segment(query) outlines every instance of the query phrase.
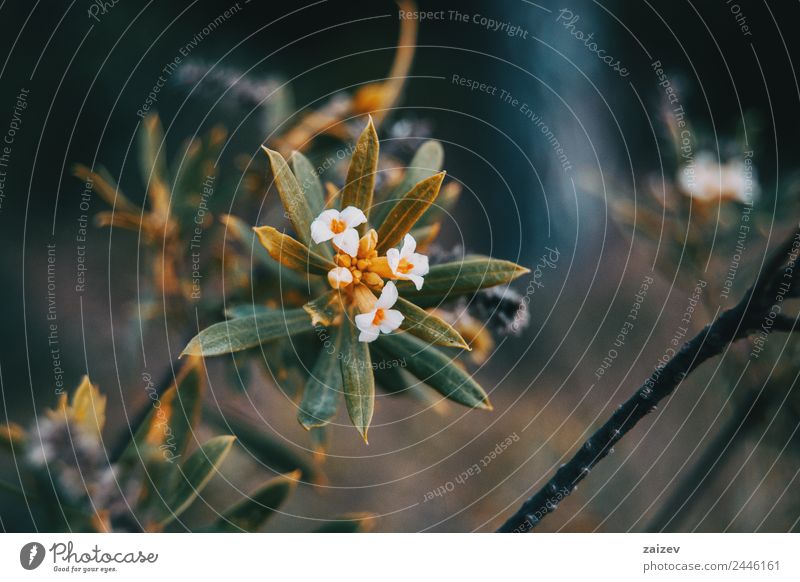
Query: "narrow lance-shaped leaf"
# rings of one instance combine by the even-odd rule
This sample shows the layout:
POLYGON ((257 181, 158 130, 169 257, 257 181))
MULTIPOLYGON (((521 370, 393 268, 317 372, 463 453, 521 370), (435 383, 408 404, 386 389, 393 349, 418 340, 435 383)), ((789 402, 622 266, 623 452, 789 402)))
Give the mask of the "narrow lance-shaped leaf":
POLYGON ((425 279, 423 288, 418 292, 408 281, 398 282, 398 289, 402 296, 421 307, 434 307, 444 300, 470 294, 482 289, 507 283, 531 271, 512 262, 479 256, 471 256, 462 261, 432 266, 425 279))
POLYGON ((228 435, 212 438, 192 454, 180 470, 176 485, 167 498, 167 506, 161 510, 166 513, 159 522, 160 527, 164 527, 186 510, 202 491, 214 475, 230 451, 236 437, 228 435))
POLYGON ((304 244, 308 246, 312 245, 311 232, 311 224, 315 218, 305 194, 303 190, 281 154, 273 150, 262 147, 269 159, 275 181, 284 209, 294 228, 297 235, 304 244))
POLYGON ((308 430, 328 424, 336 412, 342 390, 342 372, 339 361, 342 334, 338 330, 332 329, 331 334, 329 348, 323 347, 319 355, 304 389, 303 397, 298 410, 298 420, 302 426, 308 430))
POLYGON ((342 344, 340 364, 342 373, 345 400, 350 418, 366 442, 368 429, 373 415, 375 390, 373 372, 371 366, 371 359, 368 344, 358 340, 359 330, 350 319, 346 318, 341 328, 342 344))
POLYGON ((241 243, 245 249, 252 253, 252 259, 267 270, 270 276, 274 276, 276 280, 280 280, 285 286, 296 286, 307 284, 307 281, 294 271, 286 268, 272 258, 267 250, 260 242, 252 227, 238 217, 226 214, 221 216, 220 220, 226 227, 226 233, 241 243))
POLYGON ((311 213, 315 217, 323 211, 325 204, 325 198, 322 184, 314 167, 308 158, 299 151, 295 151, 292 155, 291 160, 292 167, 297 180, 306 197, 311 213))
POLYGON ((438 195, 445 173, 441 172, 416 184, 406 195, 397 202, 385 218, 378 231, 378 243, 377 249, 380 255, 400 243, 405 235, 413 228, 417 221, 433 203, 438 195))
POLYGON ((393 208, 394 204, 419 182, 434 175, 442 169, 444 156, 444 151, 439 141, 430 140, 425 142, 418 148, 409 164, 401 181, 373 211, 373 224, 382 224, 386 215, 393 208))
POLYGON ((318 325, 329 326, 342 311, 342 306, 341 291, 337 290, 331 290, 316 299, 305 304, 303 308, 311 317, 311 322, 314 326, 318 325))
POLYGON ((389 394, 395 396, 413 398, 425 407, 439 411, 443 410, 446 399, 442 398, 440 394, 403 370, 408 365, 403 358, 395 358, 385 350, 381 350, 378 342, 374 342, 370 348, 373 358, 374 375, 377 386, 389 394))
POLYGON ((432 344, 470 350, 469 346, 461 335, 450 325, 438 317, 427 312, 404 298, 400 297, 393 307, 405 316, 400 328, 432 344))
POLYGON ((155 386, 148 386, 148 395, 153 394, 147 404, 152 407, 137 430, 133 438, 121 455, 121 465, 128 466, 140 459, 147 461, 173 462, 183 455, 192 437, 192 432, 200 417, 205 379, 202 359, 192 357, 179 372, 174 383, 158 397, 155 386))
POLYGON ((93 190, 107 203, 118 211, 134 213, 142 210, 134 205, 123 193, 119 188, 117 184, 107 171, 102 168, 98 168, 96 172, 81 164, 77 164, 72 167, 73 175, 80 179, 91 183, 93 190))
POLYGON ((230 319, 263 315, 267 315, 274 312, 275 310, 265 305, 255 304, 244 304, 228 307, 225 311, 225 315, 230 319))
POLYGON ((327 259, 312 251, 305 245, 290 236, 285 234, 270 226, 253 228, 262 244, 267 250, 272 258, 285 266, 300 272, 318 275, 325 275, 336 266, 327 259))
MULTIPOLYGON (((346 182, 342 192, 342 208, 353 206, 361 209, 368 217, 371 209, 379 155, 379 143, 377 135, 371 116, 367 125, 358 139, 351 161, 346 178, 346 182)), ((363 234, 366 229, 366 225, 361 225, 358 230, 363 234)))
POLYGON ((169 212, 170 194, 168 185, 169 181, 165 152, 166 149, 163 128, 157 115, 151 114, 144 118, 139 133, 139 143, 141 150, 141 167, 143 180, 148 184, 148 194, 151 206, 154 212, 163 217, 167 216, 169 212))
POLYGON ((181 355, 206 356, 214 356, 244 350, 271 340, 313 330, 308 313, 301 308, 284 310, 279 309, 263 314, 232 319, 214 324, 202 331, 191 340, 181 355))
POLYGON ((492 410, 488 396, 478 383, 465 371, 459 367, 446 355, 437 349, 406 333, 383 335, 376 341, 382 343, 382 348, 395 357, 405 358, 408 371, 449 399, 469 407, 492 410))
POLYGON ((295 489, 301 476, 301 471, 295 471, 287 475, 277 477, 266 482, 255 492, 223 513, 210 529, 216 532, 257 532, 263 525, 290 496, 295 489))
POLYGON ((207 419, 221 430, 233 434, 246 455, 263 468, 272 471, 283 472, 300 471, 304 480, 318 484, 325 483, 325 477, 317 468, 298 455, 281 440, 274 439, 264 432, 262 427, 255 425, 233 413, 227 413, 223 416, 220 412, 206 407, 203 419, 207 419))

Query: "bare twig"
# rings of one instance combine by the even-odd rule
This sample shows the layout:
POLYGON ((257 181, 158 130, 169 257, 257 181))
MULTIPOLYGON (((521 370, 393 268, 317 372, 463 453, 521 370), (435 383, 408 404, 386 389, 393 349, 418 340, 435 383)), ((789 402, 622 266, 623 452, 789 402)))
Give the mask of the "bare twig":
POLYGON ((581 447, 566 464, 562 465, 545 485, 521 506, 519 510, 500 527, 499 532, 523 533, 531 531, 548 514, 555 510, 559 502, 573 491, 578 483, 606 456, 614 445, 665 398, 671 394, 684 378, 705 361, 722 353, 730 343, 758 332, 767 335, 773 331, 794 331, 795 321, 780 314, 783 299, 797 296, 800 289, 800 277, 795 271, 800 245, 800 228, 775 251, 767 261, 754 284, 735 307, 723 312, 697 335, 686 343, 669 361, 657 367, 646 381, 581 447))

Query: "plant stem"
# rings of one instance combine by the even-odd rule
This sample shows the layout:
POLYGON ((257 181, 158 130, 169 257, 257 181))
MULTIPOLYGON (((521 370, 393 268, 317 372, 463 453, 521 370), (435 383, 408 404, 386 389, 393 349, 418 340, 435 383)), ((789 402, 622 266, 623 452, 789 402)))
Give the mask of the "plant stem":
MULTIPOLYGON (((765 263, 756 281, 736 306, 722 313, 710 324, 706 325, 700 333, 690 340, 667 362, 658 366, 643 385, 625 402, 612 415, 580 448, 566 464, 562 465, 545 485, 521 506, 519 510, 499 528, 498 532, 519 533, 529 532, 547 515, 556 509, 560 501, 572 492, 580 481, 607 455, 614 445, 663 400, 673 392, 683 379, 705 361, 722 353, 732 342, 748 336, 766 325, 767 319, 786 298, 798 296, 800 281, 795 269, 800 243, 800 229, 795 231, 765 263)), ((794 331, 794 320, 781 319, 772 331, 794 331)), ((777 322, 773 316, 770 322, 777 322)))

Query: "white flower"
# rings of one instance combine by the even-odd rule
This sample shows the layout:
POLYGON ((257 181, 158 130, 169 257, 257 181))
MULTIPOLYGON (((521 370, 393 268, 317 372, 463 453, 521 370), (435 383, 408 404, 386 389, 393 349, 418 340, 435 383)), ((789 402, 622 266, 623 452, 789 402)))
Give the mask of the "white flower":
POLYGON ((338 267, 330 270, 328 273, 328 280, 332 288, 337 289, 343 288, 352 283, 353 279, 351 271, 344 267, 338 267))
POLYGON ((395 304, 398 298, 398 293, 394 283, 389 280, 384 287, 380 297, 375 304, 375 309, 369 312, 356 315, 355 320, 357 326, 360 331, 359 342, 371 342, 378 338, 379 333, 389 333, 397 329, 405 318, 399 311, 390 308, 395 304))
POLYGON ((679 176, 679 182, 682 190, 691 197, 701 202, 714 202, 720 199, 725 200, 731 200, 745 204, 751 204, 759 193, 758 183, 750 160, 733 159, 721 166, 712 155, 706 152, 701 152, 696 157, 693 164, 685 165, 679 176))
POLYGON ((399 252, 397 249, 389 249, 386 255, 389 266, 393 274, 399 279, 404 279, 411 280, 414 284, 417 290, 421 289, 424 281, 423 276, 427 274, 429 270, 428 257, 415 252, 416 246, 416 241, 410 234, 406 234, 404 240, 402 248, 399 252))
POLYGON ((318 244, 332 239, 334 244, 349 255, 355 257, 358 251, 359 237, 355 227, 367 222, 367 218, 361 210, 353 206, 349 206, 340 212, 334 209, 325 210, 311 223, 311 235, 314 242, 318 244))

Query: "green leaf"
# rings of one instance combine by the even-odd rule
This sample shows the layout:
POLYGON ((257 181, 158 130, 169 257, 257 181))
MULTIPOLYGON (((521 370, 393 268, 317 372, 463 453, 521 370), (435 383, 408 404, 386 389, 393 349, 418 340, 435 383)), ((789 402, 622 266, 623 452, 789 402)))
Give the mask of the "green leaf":
POLYGON ((350 318, 346 318, 341 330, 342 344, 340 363, 343 381, 343 390, 347 407, 351 420, 367 443, 367 434, 374 410, 375 386, 368 343, 358 341, 359 330, 350 318))
POLYGON ((373 224, 382 224, 387 214, 393 208, 393 203, 407 194, 417 183, 430 177, 437 173, 443 168, 444 151, 440 142, 434 140, 430 140, 423 143, 416 151, 400 183, 393 189, 382 203, 376 206, 373 213, 373 224))
POLYGON ((301 474, 299 470, 288 475, 277 477, 266 482, 257 491, 226 511, 216 521, 211 529, 216 532, 257 532, 263 525, 290 496, 295 489, 301 474))
POLYGON ((318 275, 327 275, 328 271, 336 267, 331 261, 312 251, 305 245, 290 236, 285 234, 270 226, 263 226, 252 229, 258 236, 261 243, 268 252, 272 258, 285 266, 300 272, 318 275))
POLYGON ((209 215, 215 207, 222 207, 226 193, 216 191, 216 181, 219 171, 218 159, 227 137, 227 131, 218 124, 200 138, 193 138, 186 141, 181 151, 175 156, 172 168, 173 181, 170 186, 172 194, 171 209, 179 224, 193 230, 196 225, 193 220, 204 218, 197 215, 199 203, 207 203, 209 215))
POLYGON ((232 319, 214 324, 202 331, 191 340, 181 355, 206 356, 214 356, 244 350, 258 345, 267 341, 313 330, 309 316, 302 308, 284 310, 278 309, 259 315, 232 319))
POLYGON ((356 533, 368 530, 371 526, 371 522, 375 519, 375 515, 368 513, 355 513, 351 514, 346 514, 325 523, 316 530, 317 533, 356 533))
POLYGON ((404 281, 398 282, 397 287, 402 296, 421 307, 433 307, 446 300, 473 293, 481 289, 507 283, 531 271, 512 262, 480 256, 470 256, 459 262, 453 262, 433 266, 425 277, 423 289, 418 292, 410 282, 404 281))
POLYGON ((225 225, 228 232, 243 245, 251 250, 254 258, 264 265, 270 267, 274 267, 275 263, 264 246, 260 244, 256 244, 258 239, 256 234, 251 226, 236 216, 225 214, 220 217, 220 221, 225 225))
POLYGON ((314 326, 319 325, 326 326, 330 325, 341 312, 342 304, 339 290, 331 290, 316 299, 305 304, 303 308, 311 317, 311 321, 314 326))
MULTIPOLYGON (((374 372, 377 386, 390 395, 400 397, 409 397, 417 401, 427 408, 432 408, 442 403, 442 396, 403 370, 402 366, 393 365, 383 368, 378 367, 374 372)), ((382 351, 374 343, 370 351, 380 356, 385 362, 403 362, 382 351)))
POLYGON ((181 468, 175 489, 167 495, 167 507, 160 510, 168 514, 162 516, 159 524, 163 528, 187 509, 206 486, 230 451, 236 437, 226 435, 213 438, 206 442, 202 447, 195 451, 181 468))
POLYGON ((244 248, 252 253, 252 258, 265 268, 268 272, 268 276, 280 281, 285 286, 296 286, 307 285, 307 281, 294 271, 284 268, 272 258, 266 248, 259 242, 258 237, 251 226, 239 218, 232 215, 221 215, 220 220, 226 227, 228 233, 242 244, 244 248))
POLYGON ((231 319, 236 318, 251 317, 273 313, 275 310, 264 305, 256 304, 244 304, 228 307, 225 311, 226 316, 231 319))
POLYGON ((454 328, 444 321, 400 296, 394 307, 405 316, 400 328, 430 343, 447 347, 471 350, 464 339, 454 328))
POLYGON ((378 244, 377 249, 379 254, 384 254, 388 249, 398 245, 435 200, 438 195, 445 173, 441 172, 418 183, 402 198, 395 204, 382 223, 378 231, 378 244))
MULTIPOLYGON (((352 205, 362 210, 368 218, 371 209, 379 155, 379 143, 377 135, 371 116, 368 123, 359 138, 352 156, 342 194, 342 209, 352 205)), ((361 225, 359 229, 362 235, 365 231, 366 225, 361 225)))
POLYGON ((292 224, 297 235, 306 246, 310 246, 313 242, 311 238, 311 224, 316 217, 313 213, 303 190, 281 154, 262 146, 269 159, 275 181, 284 209, 292 224))
POLYGON ((313 165, 308 158, 299 151, 295 151, 292 155, 291 162, 294 173, 301 188, 305 194, 309 207, 313 216, 316 217, 324 210, 325 202, 324 192, 322 184, 313 165))
POLYGON ((298 410, 298 420, 302 426, 308 430, 328 424, 336 413, 342 388, 342 373, 339 362, 339 358, 342 334, 336 330, 332 330, 330 349, 323 348, 318 357, 311 374, 305 386, 303 397, 298 410))
POLYGON ((153 384, 147 386, 148 395, 152 395, 148 402, 150 409, 120 457, 120 464, 127 467, 142 461, 149 465, 148 471, 160 471, 154 467, 153 463, 163 464, 173 462, 185 452, 200 417, 205 381, 204 368, 200 359, 192 357, 179 372, 174 383, 161 394, 156 396, 156 388, 153 384))
MULTIPOLYGON (((167 435, 165 444, 170 448, 174 445, 173 453, 178 457, 183 454, 192 438, 197 439, 194 430, 200 420, 205 378, 205 372, 201 359, 194 359, 194 362, 190 361, 177 379, 175 386, 169 389, 174 393, 172 417, 170 423, 171 434, 167 435)), ((168 396, 166 392, 162 400, 162 405, 168 396)))
POLYGON ((437 349, 406 333, 382 335, 377 341, 383 349, 397 358, 405 358, 408 371, 449 399, 469 407, 492 410, 487 394, 478 383, 465 371, 456 365, 452 359, 437 349))
POLYGON ((315 483, 323 483, 325 478, 320 471, 298 455, 280 441, 270 438, 262 426, 258 427, 254 426, 248 421, 233 413, 227 412, 223 416, 217 411, 207 407, 204 411, 204 418, 206 418, 221 430, 228 432, 234 435, 247 456, 251 457, 253 461, 265 469, 277 472, 301 471, 303 480, 315 483))

